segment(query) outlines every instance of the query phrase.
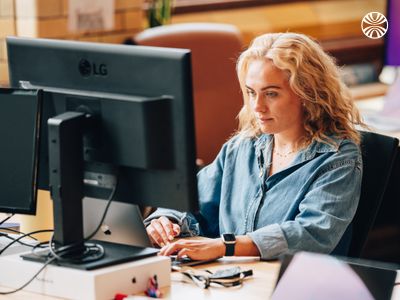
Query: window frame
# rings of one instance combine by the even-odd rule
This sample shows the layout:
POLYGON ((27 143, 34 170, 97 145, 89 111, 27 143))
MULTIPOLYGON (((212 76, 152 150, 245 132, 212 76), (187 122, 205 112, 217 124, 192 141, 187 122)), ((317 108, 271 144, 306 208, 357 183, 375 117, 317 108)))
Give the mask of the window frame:
MULTIPOLYGON (((245 8, 258 6, 273 5, 286 3, 297 2, 304 2, 304 0, 174 0, 174 5, 173 14, 179 14, 210 11, 229 9, 245 8)), ((319 0, 307 0, 314 2, 319 0)))

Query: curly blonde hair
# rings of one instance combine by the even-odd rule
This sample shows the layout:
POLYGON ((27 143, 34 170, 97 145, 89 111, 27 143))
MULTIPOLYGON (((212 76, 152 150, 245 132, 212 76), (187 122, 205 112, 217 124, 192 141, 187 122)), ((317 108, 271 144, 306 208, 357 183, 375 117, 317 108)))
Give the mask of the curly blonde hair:
POLYGON ((239 120, 239 128, 238 135, 249 137, 254 137, 262 133, 250 105, 245 86, 245 79, 250 62, 254 60, 263 59, 271 60, 275 66, 288 74, 288 82, 294 93, 302 100, 304 107, 304 127, 307 135, 305 139, 309 141, 314 140, 331 143, 330 135, 350 139, 357 143, 360 143, 360 135, 354 126, 363 125, 358 111, 354 105, 349 90, 341 80, 339 74, 339 70, 332 57, 325 53, 319 45, 306 35, 294 33, 271 33, 259 36, 252 43, 240 56, 237 63, 237 73, 244 98, 244 104, 238 116, 239 120))

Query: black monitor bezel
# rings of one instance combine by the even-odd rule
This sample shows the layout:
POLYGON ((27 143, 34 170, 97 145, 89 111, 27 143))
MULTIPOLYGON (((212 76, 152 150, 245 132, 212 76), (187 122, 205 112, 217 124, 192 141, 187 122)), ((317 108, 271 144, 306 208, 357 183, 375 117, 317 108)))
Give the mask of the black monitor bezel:
MULTIPOLYGON (((54 89, 60 92, 68 92, 72 90, 79 93, 101 92, 143 96, 164 96, 175 98, 174 117, 178 114, 183 118, 182 124, 187 124, 186 128, 181 128, 178 134, 186 143, 181 143, 180 147, 184 157, 178 157, 177 167, 182 171, 182 182, 177 182, 178 186, 183 184, 188 187, 187 196, 190 200, 181 207, 174 206, 173 208, 188 211, 195 211, 199 210, 198 203, 195 152, 195 143, 191 72, 191 57, 190 50, 153 47, 93 43, 58 40, 7 37, 7 43, 9 62, 10 84, 19 87, 24 86, 24 82, 28 82, 30 88, 54 89), (125 65, 118 64, 126 70, 132 69, 133 65, 127 58, 134 60, 135 56, 143 60, 142 65, 138 64, 136 68, 143 67, 140 71, 145 78, 139 79, 136 73, 132 75, 137 81, 135 86, 128 86, 129 79, 122 75, 112 78, 112 67, 106 77, 95 75, 88 78, 79 73, 81 69, 78 65, 82 59, 93 60, 103 56, 107 60, 107 53, 124 58, 125 65), (167 83, 172 81, 179 81, 177 89, 171 90, 167 83), (152 76, 164 79, 157 82, 148 82, 152 76), (154 86, 156 91, 149 95, 149 85, 154 86), (173 66, 175 73, 165 68, 173 66), (74 73, 74 79, 68 80, 70 75, 74 73), (166 72, 165 77, 160 76, 160 72, 166 72), (106 84, 108 79, 113 84, 106 84), (117 79, 125 81, 121 84, 117 79), (63 53, 66 59, 62 61, 63 53)), ((153 202, 151 206, 169 207, 168 199, 164 199, 157 202, 153 202)), ((116 194, 117 202, 119 196, 128 190, 122 188, 116 194)), ((142 201, 136 202, 132 199, 135 204, 144 205, 150 205, 142 201)), ((107 63, 110 65, 111 57, 107 63)))
MULTIPOLYGON (((5 204, 0 203, 0 212, 5 213, 35 215, 37 208, 37 196, 38 174, 38 161, 39 143, 40 121, 42 106, 42 100, 43 94, 42 90, 21 89, 13 88, 1 88, 0 93, 5 94, 12 98, 14 95, 19 96, 23 95, 24 96, 32 98, 32 101, 36 101, 36 114, 35 122, 33 130, 33 153, 28 154, 26 155, 30 155, 32 164, 30 168, 31 179, 29 184, 30 190, 30 196, 23 202, 27 205, 17 207, 13 206, 9 206, 5 204)), ((18 118, 14 121, 18 123, 18 118)), ((17 148, 15 154, 19 152, 17 148)), ((7 143, 7 141, 5 140, 2 142, 7 143)), ((8 129, 12 130, 12 126, 8 129)), ((21 187, 22 189, 27 188, 25 187, 21 187)), ((21 138, 20 136, 15 138, 21 138)))

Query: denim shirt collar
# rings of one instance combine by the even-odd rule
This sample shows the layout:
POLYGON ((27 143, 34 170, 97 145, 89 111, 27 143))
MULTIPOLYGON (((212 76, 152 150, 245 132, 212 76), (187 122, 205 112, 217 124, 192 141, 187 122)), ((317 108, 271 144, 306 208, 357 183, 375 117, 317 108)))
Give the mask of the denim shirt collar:
MULTIPOLYGON (((298 156, 296 160, 299 163, 313 159, 317 153, 338 152, 339 146, 342 142, 344 138, 339 138, 332 136, 328 136, 335 144, 330 144, 317 141, 313 139, 312 143, 305 148, 300 151, 298 156)), ((273 139, 273 135, 269 134, 260 134, 256 139, 254 143, 255 153, 258 159, 263 155, 264 151, 268 144, 272 143, 273 139)))
POLYGON ((256 157, 260 157, 263 152, 265 149, 268 143, 272 141, 273 136, 271 135, 266 134, 262 134, 257 137, 254 143, 254 145, 256 157))

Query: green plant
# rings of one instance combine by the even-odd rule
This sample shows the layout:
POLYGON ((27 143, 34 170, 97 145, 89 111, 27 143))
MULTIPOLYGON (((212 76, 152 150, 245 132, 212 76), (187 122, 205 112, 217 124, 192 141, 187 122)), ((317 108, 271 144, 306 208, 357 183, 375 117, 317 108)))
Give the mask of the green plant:
POLYGON ((173 5, 173 0, 149 0, 148 13, 148 22, 149 27, 153 27, 163 25, 169 23, 171 18, 171 13, 173 5))

